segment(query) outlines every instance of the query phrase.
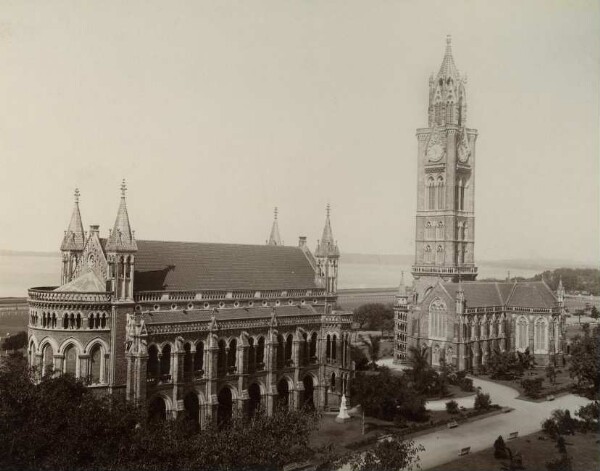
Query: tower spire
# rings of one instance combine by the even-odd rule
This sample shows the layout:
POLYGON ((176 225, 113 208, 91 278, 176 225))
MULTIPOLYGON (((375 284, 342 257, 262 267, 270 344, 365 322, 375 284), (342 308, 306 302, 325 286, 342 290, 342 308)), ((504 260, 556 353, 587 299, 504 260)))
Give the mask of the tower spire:
POLYGON ((445 53, 440 69, 438 73, 438 78, 442 77, 447 78, 449 77, 454 78, 459 78, 459 73, 454 61, 452 50, 452 40, 450 35, 447 35, 446 40, 446 48, 445 53))
POLYGON ((79 204, 80 193, 77 187, 74 192, 74 206, 69 225, 67 230, 65 233, 61 246, 61 250, 81 251, 84 249, 85 237, 80 211, 79 204))
POLYGON ((273 245, 278 246, 282 245, 278 224, 278 209, 276 206, 274 209, 274 218, 271 230, 269 239, 266 245, 273 245))
POLYGON ((122 251, 137 251, 137 246, 133 232, 131 229, 126 202, 126 192, 127 188, 125 179, 123 179, 121 185, 121 200, 114 226, 112 231, 109 236, 106 247, 107 251, 121 252, 122 251))

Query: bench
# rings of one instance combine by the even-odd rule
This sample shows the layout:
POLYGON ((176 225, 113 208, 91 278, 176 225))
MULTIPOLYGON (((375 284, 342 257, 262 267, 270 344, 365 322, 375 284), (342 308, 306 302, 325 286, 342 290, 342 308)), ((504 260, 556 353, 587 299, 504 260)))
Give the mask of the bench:
POLYGON ((518 436, 518 431, 514 432, 513 432, 509 434, 508 439, 509 440, 516 439, 518 436))
POLYGON ((471 447, 470 446, 468 447, 462 448, 459 453, 459 457, 460 456, 468 455, 471 447))
POLYGON ((458 423, 456 421, 452 421, 447 424, 447 428, 450 429, 458 427, 458 423))

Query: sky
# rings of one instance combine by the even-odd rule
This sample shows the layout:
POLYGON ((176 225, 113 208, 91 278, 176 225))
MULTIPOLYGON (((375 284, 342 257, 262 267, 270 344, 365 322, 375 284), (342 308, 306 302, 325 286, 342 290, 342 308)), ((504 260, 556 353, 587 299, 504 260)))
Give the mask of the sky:
POLYGON ((72 211, 74 187, 80 188, 83 225, 99 224, 104 236, 113 224, 119 203, 121 178, 127 179, 129 216, 138 239, 264 243, 270 232, 274 206, 278 206, 281 236, 288 245, 304 234, 313 248, 323 228, 326 204, 331 203, 333 232, 343 253, 408 254, 414 252, 417 152, 416 128, 427 126, 428 77, 441 66, 447 35, 451 34, 457 68, 468 77, 468 126, 477 129, 475 259, 552 258, 597 263, 600 259, 599 161, 600 9, 598 1, 460 1, 312 0, 117 1, 95 2, 0 0, 0 249, 57 251, 72 211))

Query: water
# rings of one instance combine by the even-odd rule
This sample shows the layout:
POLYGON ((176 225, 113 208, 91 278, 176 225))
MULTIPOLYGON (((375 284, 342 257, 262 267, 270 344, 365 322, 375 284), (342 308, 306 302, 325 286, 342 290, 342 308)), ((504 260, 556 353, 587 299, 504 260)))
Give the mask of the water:
MULTIPOLYGON (((47 286, 55 286, 60 284, 61 259, 59 255, 55 256, 25 255, 18 254, 16 255, 0 255, 0 297, 14 296, 19 297, 27 297, 27 289, 32 287, 47 286)), ((344 263, 342 259, 340 263, 338 288, 342 289, 359 288, 374 288, 397 287, 403 270, 405 275, 405 282, 409 285, 412 281, 410 274, 411 265, 384 263, 344 263)), ((543 270, 537 269, 514 269, 507 266, 487 265, 483 262, 479 267, 479 279, 490 278, 504 279, 509 269, 512 276, 530 277, 543 270)))

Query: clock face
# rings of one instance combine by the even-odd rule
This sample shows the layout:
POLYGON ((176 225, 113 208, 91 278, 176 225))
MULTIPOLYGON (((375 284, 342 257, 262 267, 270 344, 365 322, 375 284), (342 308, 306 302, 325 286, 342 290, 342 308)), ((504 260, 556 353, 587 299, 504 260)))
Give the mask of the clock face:
POLYGON ((441 160, 444 154, 444 150, 441 144, 437 143, 429 147, 427 152, 427 156, 430 161, 434 161, 435 162, 441 160))
POLYGON ((440 161, 445 155, 446 151, 445 152, 446 143, 445 134, 436 128, 430 136, 429 140, 427 144, 426 152, 426 156, 429 161, 436 162, 440 161))

